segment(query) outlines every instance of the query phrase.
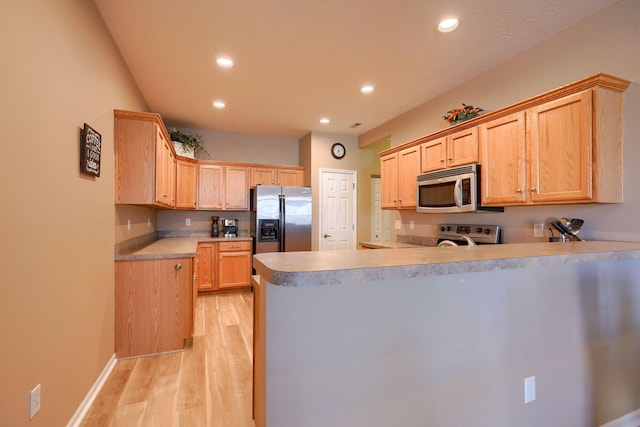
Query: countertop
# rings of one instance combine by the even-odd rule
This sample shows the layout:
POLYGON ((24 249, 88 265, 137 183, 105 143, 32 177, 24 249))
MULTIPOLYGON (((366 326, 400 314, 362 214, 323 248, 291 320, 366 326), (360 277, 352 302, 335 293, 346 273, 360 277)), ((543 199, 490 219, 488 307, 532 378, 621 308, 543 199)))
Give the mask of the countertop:
POLYGON ((363 247, 373 249, 394 249, 415 248, 420 248, 425 246, 419 245, 406 243, 402 243, 389 241, 377 241, 375 242, 360 242, 359 244, 363 247))
POLYGON ((150 259, 167 259, 174 258, 195 257, 197 250, 197 244, 200 242, 218 242, 241 241, 252 241, 252 236, 234 237, 229 238, 221 237, 216 238, 203 236, 197 236, 195 237, 173 237, 161 238, 143 247, 136 250, 120 253, 116 252, 115 257, 115 261, 137 260, 150 259))
POLYGON ((292 287, 352 283, 367 281, 499 270, 572 263, 595 262, 605 260, 636 258, 640 260, 640 242, 586 241, 580 242, 531 243, 446 247, 423 247, 419 248, 337 251, 274 253, 266 253, 254 255, 254 265, 259 275, 272 284, 292 287))

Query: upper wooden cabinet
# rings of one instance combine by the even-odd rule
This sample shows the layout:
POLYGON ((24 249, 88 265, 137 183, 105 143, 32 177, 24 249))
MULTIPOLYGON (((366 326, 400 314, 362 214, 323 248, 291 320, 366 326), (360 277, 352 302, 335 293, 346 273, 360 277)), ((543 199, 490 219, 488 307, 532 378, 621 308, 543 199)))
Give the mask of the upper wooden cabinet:
POLYGON ((250 166, 250 186, 254 187, 258 185, 270 185, 293 186, 303 186, 304 176, 304 169, 301 167, 271 167, 264 165, 258 166, 250 166))
POLYGON ((249 210, 249 171, 247 167, 208 162, 201 162, 198 166, 198 196, 197 209, 204 210, 249 210))
POLYGON ((116 110, 114 114, 115 124, 115 202, 119 204, 147 205, 168 208, 175 207, 175 192, 176 160, 174 151, 165 128, 159 116, 151 113, 138 113, 116 110))
POLYGON ((623 94, 630 82, 603 73, 588 78, 492 112, 480 116, 472 120, 380 153, 381 165, 383 207, 399 209, 398 179, 394 178, 403 167, 399 164, 399 154, 414 147, 420 147, 422 172, 471 163, 480 163, 482 205, 488 206, 584 203, 623 203, 623 94))
POLYGON ((595 87, 571 94, 480 125, 480 134, 482 153, 482 204, 500 206, 530 204, 607 203, 622 203, 622 92, 600 87, 595 87))
POLYGON ((195 209, 197 206, 197 181, 198 171, 197 162, 183 159, 179 159, 176 163, 176 208, 185 209, 195 209))
POLYGON ((441 169, 475 163, 479 163, 479 152, 478 131, 478 127, 472 127, 451 134, 444 137, 435 139, 421 144, 421 170, 423 173, 441 169))
POLYGON ((381 157, 381 207, 384 209, 416 209, 416 177, 420 172, 420 147, 414 146, 386 156, 381 157))

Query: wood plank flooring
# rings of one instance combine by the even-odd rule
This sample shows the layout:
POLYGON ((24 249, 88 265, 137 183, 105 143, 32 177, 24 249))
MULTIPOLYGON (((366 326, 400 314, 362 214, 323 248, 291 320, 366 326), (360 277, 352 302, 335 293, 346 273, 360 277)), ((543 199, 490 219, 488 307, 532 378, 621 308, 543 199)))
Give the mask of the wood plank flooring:
POLYGON ((253 294, 249 293, 198 296, 196 306, 195 329, 192 347, 180 352, 118 361, 109 378, 82 422, 81 426, 160 426, 253 427, 252 412, 252 374, 253 294))

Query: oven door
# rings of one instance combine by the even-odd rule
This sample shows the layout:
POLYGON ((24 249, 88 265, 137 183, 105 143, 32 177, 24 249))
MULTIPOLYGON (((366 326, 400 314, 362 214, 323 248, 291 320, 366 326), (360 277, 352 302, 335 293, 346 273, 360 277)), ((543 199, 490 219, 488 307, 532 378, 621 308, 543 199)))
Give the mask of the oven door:
POLYGON ((475 172, 465 174, 448 177, 424 180, 418 180, 417 185, 417 212, 426 213, 448 213, 471 212, 476 210, 477 185, 475 172))

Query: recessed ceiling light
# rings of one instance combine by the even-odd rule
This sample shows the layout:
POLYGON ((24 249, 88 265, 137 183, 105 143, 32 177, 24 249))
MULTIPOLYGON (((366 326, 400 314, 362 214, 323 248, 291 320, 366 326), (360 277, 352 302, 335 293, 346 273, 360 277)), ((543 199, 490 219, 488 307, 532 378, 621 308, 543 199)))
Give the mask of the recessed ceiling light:
POLYGON ((319 123, 326 124, 330 123, 330 119, 326 118, 321 118, 320 121, 321 122, 319 123))
POLYGON ((366 94, 372 93, 375 89, 373 86, 369 85, 365 85, 360 88, 361 93, 366 94))
POLYGON ((214 107, 218 109, 222 109, 226 107, 226 104, 222 101, 214 101, 213 104, 214 107))
POLYGON ((458 18, 449 18, 441 21, 438 25, 438 31, 445 33, 453 31, 458 28, 460 22, 458 18))
POLYGON ((233 67, 234 63, 232 62, 234 61, 227 57, 218 57, 216 60, 216 62, 220 67, 227 68, 233 67))

